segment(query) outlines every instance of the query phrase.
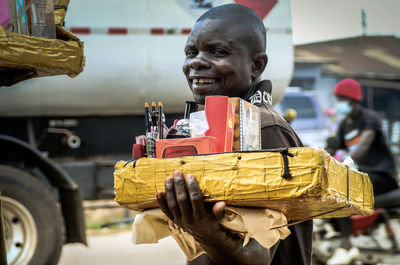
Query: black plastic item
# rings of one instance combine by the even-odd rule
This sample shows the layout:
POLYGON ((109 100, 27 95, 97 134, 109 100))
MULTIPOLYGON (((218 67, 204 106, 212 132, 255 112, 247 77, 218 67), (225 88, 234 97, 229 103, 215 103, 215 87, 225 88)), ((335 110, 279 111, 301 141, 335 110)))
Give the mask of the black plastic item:
POLYGON ((184 119, 185 119, 189 120, 190 116, 190 113, 195 112, 199 111, 198 110, 198 103, 194 101, 187 101, 185 102, 186 104, 185 108, 184 119))
POLYGON ((190 137, 186 135, 172 134, 168 134, 166 138, 167 139, 183 138, 190 138, 190 137))

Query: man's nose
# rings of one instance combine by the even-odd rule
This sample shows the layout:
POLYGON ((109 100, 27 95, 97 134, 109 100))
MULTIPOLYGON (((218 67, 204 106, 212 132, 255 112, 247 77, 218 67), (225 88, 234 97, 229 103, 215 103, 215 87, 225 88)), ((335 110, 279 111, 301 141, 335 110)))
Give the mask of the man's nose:
POLYGON ((190 61, 189 66, 192 69, 196 70, 209 69, 211 66, 209 61, 205 58, 204 57, 200 52, 197 56, 190 61))

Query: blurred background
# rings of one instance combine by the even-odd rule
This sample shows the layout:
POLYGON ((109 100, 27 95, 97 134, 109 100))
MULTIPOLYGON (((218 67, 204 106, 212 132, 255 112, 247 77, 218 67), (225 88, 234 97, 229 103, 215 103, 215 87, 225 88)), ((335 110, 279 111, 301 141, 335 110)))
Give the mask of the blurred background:
MULTIPOLYGON (((396 1, 333 1, 321 1, 306 0, 302 1, 291 1, 293 36, 295 55, 295 64, 293 76, 290 82, 290 86, 297 87, 302 91, 311 92, 317 98, 321 110, 315 110, 314 116, 316 120, 322 110, 325 120, 331 134, 336 128, 333 107, 336 99, 332 96, 332 90, 337 82, 346 78, 352 78, 356 80, 362 85, 363 95, 362 105, 377 111, 383 119, 385 133, 394 153, 399 156, 399 118, 400 112, 396 106, 399 102, 399 62, 400 50, 398 21, 396 17, 396 12, 400 7, 400 3, 396 1)), ((298 113, 300 119, 310 114, 311 110, 303 107, 298 113)), ((293 106, 296 110, 310 100, 295 100, 299 107, 293 106)), ((285 109, 288 103, 284 100, 285 109)), ((307 97, 313 97, 310 93, 307 97)), ((314 104, 306 104, 310 107, 314 104)), ((296 122, 293 125, 296 130, 296 122)), ((310 142, 307 137, 306 142, 310 142)))
MULTIPOLYGON (((267 29, 269 63, 263 77, 273 81, 273 102, 277 110, 284 116, 290 108, 297 112, 291 124, 307 146, 325 147, 327 138, 335 134, 339 120, 334 109, 335 101, 333 89, 338 81, 351 77, 361 84, 364 95, 362 105, 378 112, 383 121, 383 129, 388 143, 400 167, 400 52, 400 24, 398 16, 400 1, 396 0, 291 0, 170 0, 166 1, 124 0, 71 0, 67 10, 64 27, 84 42, 85 70, 73 80, 65 75, 30 79, 8 86, 0 87, 0 164, 4 176, 0 180, 0 186, 21 190, 26 189, 30 192, 33 204, 51 206, 55 209, 52 214, 61 220, 63 229, 57 230, 51 218, 39 221, 62 234, 46 253, 37 254, 36 247, 42 231, 31 224, 41 212, 19 195, 2 193, 9 261, 13 264, 26 264, 28 260, 44 255, 56 265, 61 252, 60 264, 183 264, 185 259, 174 240, 164 239, 157 245, 131 245, 131 224, 136 213, 120 207, 113 201, 113 167, 118 160, 130 160, 135 137, 144 133, 144 102, 163 101, 167 125, 171 126, 174 120, 183 116, 184 101, 192 99, 181 69, 184 58, 183 47, 193 24, 200 15, 213 6, 234 2, 252 7, 262 18, 267 29), (78 203, 72 205, 65 200, 64 184, 75 182, 79 187, 82 197, 70 197, 78 203), (10 176, 25 175, 19 184, 10 184, 10 176), (68 244, 61 250, 63 243, 84 243, 87 234, 88 248, 81 244, 68 244), (28 185, 33 178, 41 181, 40 186, 28 185), (40 189, 48 189, 51 195, 45 199, 40 189), (85 220, 84 229, 80 220, 82 213, 85 220), (75 217, 68 219, 68 212, 75 217)), ((5 14, 7 1, 1 1, 0 25, 8 24, 5 14)), ((400 243, 400 228, 396 226, 395 238, 400 243)), ((382 260, 371 259, 371 264, 383 264, 382 260)), ((389 264, 400 264, 400 259, 395 257, 389 264)), ((55 8, 63 9, 63 2, 57 1, 55 8)))

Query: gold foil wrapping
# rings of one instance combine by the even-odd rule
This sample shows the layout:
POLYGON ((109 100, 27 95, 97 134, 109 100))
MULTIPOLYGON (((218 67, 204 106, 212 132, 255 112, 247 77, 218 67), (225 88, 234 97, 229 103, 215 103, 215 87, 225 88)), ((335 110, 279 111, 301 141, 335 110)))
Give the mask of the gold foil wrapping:
POLYGON ((54 13, 55 24, 62 25, 63 25, 65 17, 70 0, 57 0, 55 4, 54 13))
MULTIPOLYGON (((34 77, 48 76, 66 74, 73 78, 83 71, 85 60, 83 54, 83 43, 74 35, 66 30, 61 26, 64 20, 65 14, 65 8, 55 10, 55 15, 57 39, 48 39, 8 32, 4 27, 0 26, 0 73, 2 77, 0 85, 11 85, 19 81, 34 77), (5 80, 8 76, 9 80, 5 80)), ((69 0, 60 0, 56 3, 67 7, 69 0)))
POLYGON ((334 159, 323 150, 318 150, 311 148, 302 147, 288 149, 288 167, 291 177, 284 179, 285 165, 283 155, 279 152, 273 151, 224 153, 161 159, 153 158, 142 158, 136 161, 130 162, 121 161, 116 164, 114 175, 115 201, 128 208, 135 210, 141 210, 158 207, 155 195, 158 190, 164 190, 164 180, 167 176, 171 176, 174 170, 179 169, 185 174, 192 173, 198 182, 205 200, 209 202, 224 201, 233 206, 262 207, 283 212, 289 220, 304 220, 316 217, 320 218, 341 217, 353 215, 370 215, 373 211, 374 202, 372 185, 367 174, 349 168, 334 159))

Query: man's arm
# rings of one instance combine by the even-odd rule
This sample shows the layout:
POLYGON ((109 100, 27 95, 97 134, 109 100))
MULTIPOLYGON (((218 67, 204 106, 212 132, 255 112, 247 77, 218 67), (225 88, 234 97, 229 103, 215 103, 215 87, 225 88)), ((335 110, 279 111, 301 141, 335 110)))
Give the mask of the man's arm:
POLYGON ((276 248, 277 244, 270 250, 264 248, 253 239, 247 245, 243 247, 243 240, 237 235, 233 234, 219 223, 216 217, 222 217, 225 207, 225 202, 216 203, 211 211, 206 208, 198 184, 193 175, 187 175, 185 185, 185 180, 183 175, 178 171, 174 171, 174 178, 168 177, 165 182, 165 193, 161 192, 157 192, 157 199, 161 209, 173 222, 193 236, 205 250, 210 258, 219 264, 271 264, 273 253, 276 248))
POLYGON ((350 157, 357 162, 368 153, 369 150, 375 137, 376 133, 373 129, 367 129, 363 131, 362 130, 360 141, 355 149, 350 153, 350 157))

